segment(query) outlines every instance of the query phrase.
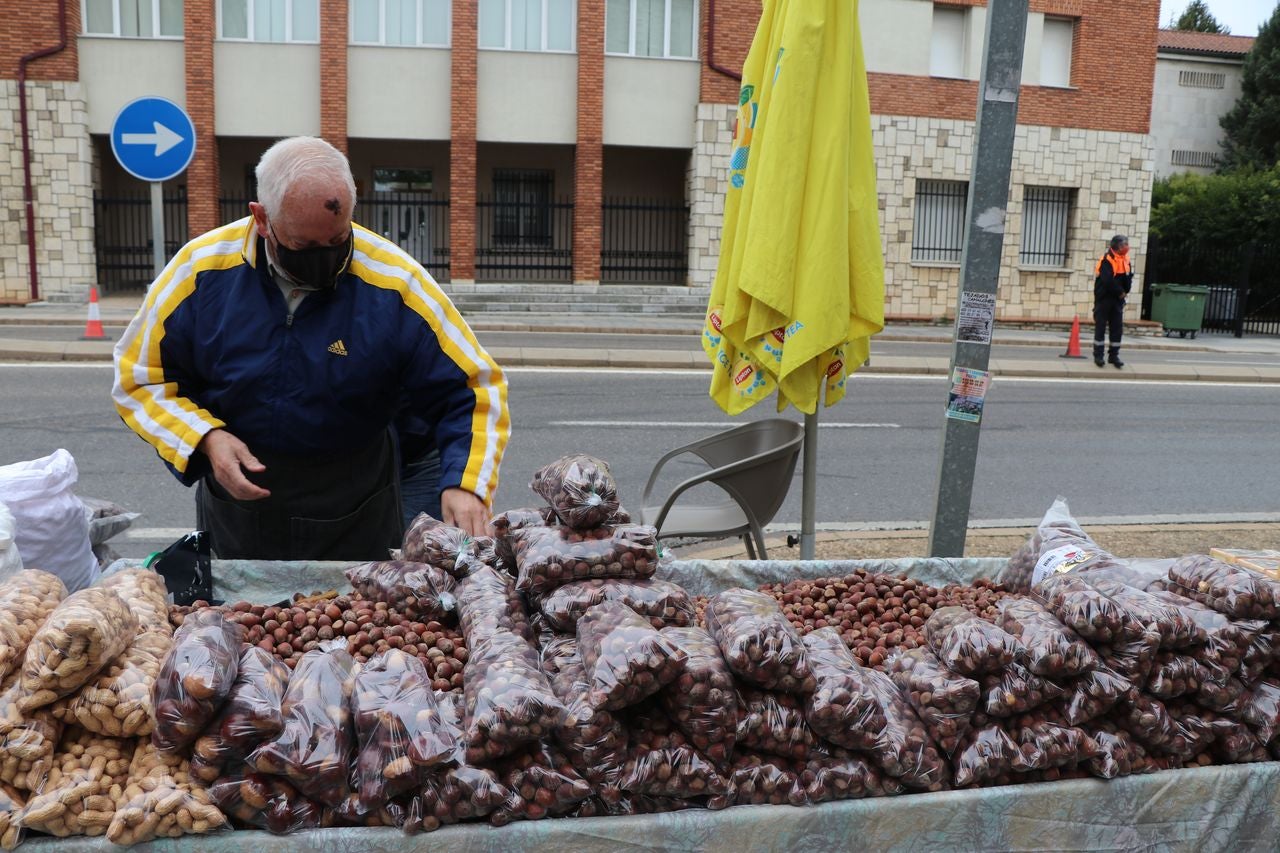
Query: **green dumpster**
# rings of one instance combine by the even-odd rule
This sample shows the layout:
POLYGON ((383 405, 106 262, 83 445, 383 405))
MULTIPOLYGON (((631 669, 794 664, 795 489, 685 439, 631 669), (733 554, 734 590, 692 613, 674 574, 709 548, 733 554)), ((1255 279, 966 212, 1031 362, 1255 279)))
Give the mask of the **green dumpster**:
POLYGON ((1176 331, 1184 338, 1189 334, 1194 338, 1201 327, 1210 287, 1198 285, 1168 284, 1154 284, 1152 288, 1152 300, 1151 319, 1159 322, 1163 325, 1166 338, 1176 331))

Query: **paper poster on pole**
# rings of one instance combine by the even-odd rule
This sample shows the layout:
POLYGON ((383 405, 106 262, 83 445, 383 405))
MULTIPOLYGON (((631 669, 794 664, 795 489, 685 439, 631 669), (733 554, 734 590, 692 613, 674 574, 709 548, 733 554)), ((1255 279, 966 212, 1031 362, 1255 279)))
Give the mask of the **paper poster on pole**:
POLYGON ((995 294, 982 292, 965 291, 962 296, 957 326, 957 340, 969 343, 973 343, 991 345, 994 321, 995 305, 995 294))
POLYGON ((948 418, 976 423, 980 422, 987 392, 990 386, 991 375, 988 371, 957 367, 953 371, 951 389, 946 414, 948 418))

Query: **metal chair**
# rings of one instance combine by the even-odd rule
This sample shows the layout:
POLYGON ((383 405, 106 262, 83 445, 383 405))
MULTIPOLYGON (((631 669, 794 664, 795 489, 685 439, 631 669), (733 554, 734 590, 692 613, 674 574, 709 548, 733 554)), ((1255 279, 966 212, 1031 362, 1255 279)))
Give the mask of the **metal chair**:
POLYGON ((803 442, 802 424, 782 419, 768 419, 742 425, 673 450, 662 457, 653 470, 643 492, 642 521, 657 528, 659 538, 692 537, 720 538, 741 537, 751 559, 767 559, 763 530, 780 508, 788 492, 803 442), (686 453, 701 457, 712 469, 682 481, 658 505, 650 502, 661 468, 672 459, 686 453), (681 495, 691 488, 705 482, 719 487, 731 500, 713 504, 676 505, 681 495))

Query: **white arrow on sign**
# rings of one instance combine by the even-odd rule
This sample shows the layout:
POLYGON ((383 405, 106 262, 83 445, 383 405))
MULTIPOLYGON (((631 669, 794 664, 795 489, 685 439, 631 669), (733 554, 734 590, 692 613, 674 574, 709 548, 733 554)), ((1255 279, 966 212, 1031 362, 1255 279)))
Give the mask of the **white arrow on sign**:
POLYGON ((155 145, 155 156, 159 157, 183 141, 183 137, 159 122, 153 121, 154 133, 121 133, 121 143, 127 145, 155 145))

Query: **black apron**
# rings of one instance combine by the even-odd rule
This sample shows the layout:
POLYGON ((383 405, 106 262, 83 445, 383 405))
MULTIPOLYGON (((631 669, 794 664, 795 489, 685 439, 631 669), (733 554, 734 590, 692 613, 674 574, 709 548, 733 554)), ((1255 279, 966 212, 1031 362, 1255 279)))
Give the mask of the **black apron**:
POLYGON ((254 452, 266 469, 263 473, 246 473, 248 479, 271 492, 270 498, 246 502, 232 498, 210 473, 197 486, 197 525, 209 533, 213 554, 220 559, 366 561, 387 559, 389 549, 401 545, 402 530, 397 453, 389 432, 368 447, 320 457, 302 457, 254 452))

